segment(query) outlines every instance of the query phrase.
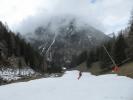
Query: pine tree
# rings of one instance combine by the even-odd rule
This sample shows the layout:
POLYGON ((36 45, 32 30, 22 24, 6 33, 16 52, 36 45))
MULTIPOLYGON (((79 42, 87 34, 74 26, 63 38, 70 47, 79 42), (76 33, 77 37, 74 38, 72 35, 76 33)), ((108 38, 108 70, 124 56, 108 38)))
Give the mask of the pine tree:
POLYGON ((129 58, 133 59, 133 12, 131 17, 129 30, 128 39, 128 43, 129 49, 128 47, 127 53, 129 58))
POLYGON ((108 52, 111 55, 111 48, 112 48, 112 39, 106 43, 102 44, 101 48, 100 48, 100 52, 99 52, 99 60, 101 64, 101 68, 107 68, 108 69, 110 67, 110 65, 112 65, 111 59, 110 59, 109 55, 107 53, 108 52), (106 47, 104 48, 104 47, 106 47), (106 48, 106 50, 105 49, 106 48), (106 51, 107 50, 107 51, 106 51))
MULTIPOLYGON (((24 61, 25 59, 27 65, 37 71, 43 72, 46 71, 46 65, 44 57, 40 55, 40 53, 36 50, 28 43, 21 37, 20 37, 19 33, 18 35, 15 34, 11 31, 2 23, 0 21, 0 42, 3 43, 7 50, 3 51, 7 53, 4 54, 6 54, 6 58, 11 57, 13 54, 16 57, 20 57, 24 58, 24 61)), ((21 61, 20 60, 19 65, 21 65, 21 61)))
POLYGON ((77 61, 77 65, 78 65, 84 62, 85 60, 86 62, 87 56, 87 51, 83 51, 78 57, 77 61))
POLYGON ((126 59, 126 54, 125 49, 126 51, 127 45, 125 39, 122 33, 122 31, 121 31, 114 44, 113 47, 112 51, 113 57, 116 63, 119 64, 126 59))
POLYGON ((86 64, 88 68, 90 68, 92 63, 96 62, 95 61, 95 56, 94 51, 90 51, 88 55, 87 56, 86 64))

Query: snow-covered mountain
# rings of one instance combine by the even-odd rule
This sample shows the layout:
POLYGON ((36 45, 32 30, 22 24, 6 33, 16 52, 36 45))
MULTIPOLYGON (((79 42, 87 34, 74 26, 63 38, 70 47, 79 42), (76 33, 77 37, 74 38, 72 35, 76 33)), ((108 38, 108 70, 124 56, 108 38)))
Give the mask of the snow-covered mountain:
POLYGON ((52 62, 52 65, 60 67, 68 67, 75 66, 72 64, 72 60, 83 51, 85 50, 89 50, 97 46, 103 42, 104 41, 109 39, 109 37, 108 37, 102 32, 87 24, 82 24, 78 23, 75 19, 68 21, 64 20, 58 21, 54 21, 44 26, 37 28, 34 33, 30 34, 27 36, 26 36, 31 43, 32 43, 34 47, 39 49, 41 54, 42 54, 46 57, 49 62, 52 62))

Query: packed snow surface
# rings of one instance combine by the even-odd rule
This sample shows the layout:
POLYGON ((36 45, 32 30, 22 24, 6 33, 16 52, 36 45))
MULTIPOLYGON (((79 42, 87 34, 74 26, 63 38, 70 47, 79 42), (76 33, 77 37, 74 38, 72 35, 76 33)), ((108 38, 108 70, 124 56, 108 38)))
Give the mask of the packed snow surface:
POLYGON ((97 76, 92 75, 88 73, 82 73, 82 77, 78 80, 77 78, 79 73, 78 71, 67 71, 64 75, 64 76, 56 78, 46 78, 35 80, 34 80, 27 82, 16 83, 8 85, 0 86, 0 100, 133 100, 133 79, 123 76, 118 76, 114 74, 105 75, 97 76))

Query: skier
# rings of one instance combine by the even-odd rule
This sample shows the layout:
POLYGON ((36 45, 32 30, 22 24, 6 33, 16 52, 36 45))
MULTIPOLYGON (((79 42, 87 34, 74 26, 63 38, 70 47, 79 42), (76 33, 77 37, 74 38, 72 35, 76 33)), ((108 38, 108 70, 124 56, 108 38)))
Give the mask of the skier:
POLYGON ((79 73, 78 80, 81 78, 82 74, 81 70, 79 73))

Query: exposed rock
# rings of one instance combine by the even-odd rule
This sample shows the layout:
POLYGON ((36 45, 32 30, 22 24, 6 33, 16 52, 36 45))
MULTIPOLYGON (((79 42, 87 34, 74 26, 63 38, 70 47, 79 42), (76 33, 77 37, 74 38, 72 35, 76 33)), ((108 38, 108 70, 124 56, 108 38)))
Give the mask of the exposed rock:
POLYGON ((90 51, 89 50, 99 45, 104 41, 108 40, 110 38, 100 31, 88 25, 81 27, 76 26, 75 22, 77 21, 73 20, 71 21, 65 25, 63 24, 57 24, 60 26, 56 26, 54 23, 50 25, 47 25, 50 27, 42 27, 37 29, 34 34, 30 35, 29 36, 27 40, 31 42, 33 46, 33 47, 38 48, 39 51, 40 49, 40 53, 46 57, 48 62, 51 62, 53 67, 53 65, 55 65, 61 67, 74 67, 74 64, 72 64, 72 60, 76 58, 82 51, 86 50, 90 51), (54 26, 57 27, 55 31, 53 32, 52 28, 50 28, 54 26))

